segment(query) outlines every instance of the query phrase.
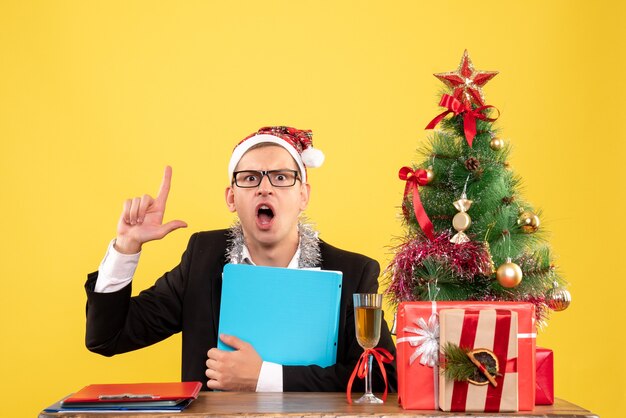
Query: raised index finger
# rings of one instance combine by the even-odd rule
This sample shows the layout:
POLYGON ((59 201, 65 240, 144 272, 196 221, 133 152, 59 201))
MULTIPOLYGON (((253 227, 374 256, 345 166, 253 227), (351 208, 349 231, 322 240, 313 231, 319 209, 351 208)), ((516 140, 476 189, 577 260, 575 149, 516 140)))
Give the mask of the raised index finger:
POLYGON ((172 170, 171 166, 166 166, 165 169, 161 185, 156 199, 160 204, 165 205, 169 193, 170 187, 171 182, 172 170))

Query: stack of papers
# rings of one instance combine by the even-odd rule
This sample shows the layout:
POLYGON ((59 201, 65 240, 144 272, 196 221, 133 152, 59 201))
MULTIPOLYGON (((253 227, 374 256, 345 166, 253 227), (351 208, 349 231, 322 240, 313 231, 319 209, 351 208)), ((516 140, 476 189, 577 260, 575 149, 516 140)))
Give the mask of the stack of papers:
POLYGON ((180 412, 196 399, 201 388, 201 382, 175 382, 171 383, 108 384, 96 384, 88 386, 43 410, 47 412, 180 412))

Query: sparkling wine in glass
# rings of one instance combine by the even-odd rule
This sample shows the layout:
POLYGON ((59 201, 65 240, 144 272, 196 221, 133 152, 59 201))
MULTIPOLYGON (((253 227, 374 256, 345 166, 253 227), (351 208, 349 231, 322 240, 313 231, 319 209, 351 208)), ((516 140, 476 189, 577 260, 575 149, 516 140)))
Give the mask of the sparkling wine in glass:
MULTIPOLYGON (((380 338, 382 314, 382 294, 353 294, 356 335, 357 339, 360 346, 365 350, 374 348, 378 343, 380 338)), ((365 385, 365 394, 359 399, 354 401, 355 403, 378 404, 384 403, 372 393, 371 387, 373 356, 369 354, 366 364, 365 385)))

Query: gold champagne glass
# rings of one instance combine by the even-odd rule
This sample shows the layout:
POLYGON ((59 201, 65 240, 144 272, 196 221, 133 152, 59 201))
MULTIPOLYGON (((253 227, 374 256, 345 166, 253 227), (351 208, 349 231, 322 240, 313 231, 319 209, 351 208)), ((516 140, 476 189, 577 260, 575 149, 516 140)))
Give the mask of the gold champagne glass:
MULTIPOLYGON (((378 343, 380 338, 382 314, 382 294, 353 294, 356 335, 357 339, 360 346, 365 350, 374 348, 378 343)), ((373 356, 369 353, 366 364, 365 385, 365 394, 359 399, 354 401, 355 403, 372 404, 382 404, 384 401, 376 397, 372 392, 371 384, 372 380, 372 372, 373 356)))

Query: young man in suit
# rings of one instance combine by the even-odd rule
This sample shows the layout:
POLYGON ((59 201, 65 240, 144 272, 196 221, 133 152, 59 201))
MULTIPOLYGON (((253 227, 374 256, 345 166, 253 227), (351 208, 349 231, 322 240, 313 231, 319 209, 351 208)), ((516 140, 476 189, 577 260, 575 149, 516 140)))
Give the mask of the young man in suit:
MULTIPOLYGON (((202 380, 204 389, 247 391, 344 391, 352 371, 363 350, 356 342, 352 293, 377 293, 380 267, 375 260, 336 248, 319 239, 313 228, 300 220, 300 214, 307 207, 310 191, 306 168, 322 165, 324 155, 312 147, 312 132, 286 127, 268 127, 260 130, 243 140, 235 147, 229 163, 228 173, 231 182, 225 193, 227 208, 238 215, 239 221, 229 229, 195 233, 191 238, 179 265, 156 281, 154 286, 131 298, 131 282, 143 244, 163 237, 186 224, 179 220, 163 223, 166 203, 171 181, 171 168, 166 168, 160 190, 156 198, 146 195, 126 201, 118 223, 117 236, 111 243, 98 271, 89 275, 85 286, 88 298, 86 344, 90 350, 108 356, 148 346, 182 331, 182 381, 202 380), (222 271, 225 263, 245 263, 266 266, 297 268, 318 268, 343 271, 343 277, 336 365, 324 368, 317 366, 285 366, 263 361, 251 345, 234 336, 218 335, 222 271), (235 351, 217 350, 218 337, 235 351)), ((384 320, 379 345, 395 355, 395 349, 386 324, 384 320)), ((390 390, 396 387, 395 364, 390 363, 386 367, 390 390)), ((375 390, 385 390, 381 374, 375 367, 373 385, 375 390)), ((355 382, 354 390, 362 390, 361 382, 355 382)))

